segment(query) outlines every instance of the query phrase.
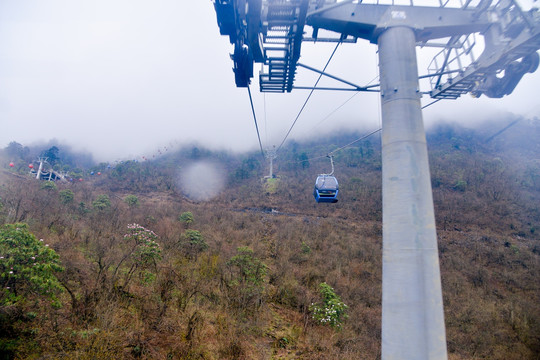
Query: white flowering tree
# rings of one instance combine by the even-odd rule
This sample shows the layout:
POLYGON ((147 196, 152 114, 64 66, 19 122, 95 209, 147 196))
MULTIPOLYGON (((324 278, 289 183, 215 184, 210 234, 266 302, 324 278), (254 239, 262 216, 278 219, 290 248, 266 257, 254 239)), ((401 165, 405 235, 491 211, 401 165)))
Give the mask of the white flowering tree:
POLYGON ((324 282, 319 285, 319 292, 322 298, 322 303, 312 303, 309 308, 310 312, 312 313, 312 317, 317 323, 330 326, 334 328, 340 329, 342 323, 348 316, 346 313, 348 306, 342 302, 339 296, 335 292, 333 288, 324 282))
POLYGON ((152 231, 138 224, 127 224, 128 231, 124 236, 124 241, 131 249, 125 258, 126 264, 128 268, 123 286, 126 287, 135 273, 143 274, 149 270, 156 267, 157 263, 161 258, 161 249, 159 243, 157 242, 158 236, 152 231))

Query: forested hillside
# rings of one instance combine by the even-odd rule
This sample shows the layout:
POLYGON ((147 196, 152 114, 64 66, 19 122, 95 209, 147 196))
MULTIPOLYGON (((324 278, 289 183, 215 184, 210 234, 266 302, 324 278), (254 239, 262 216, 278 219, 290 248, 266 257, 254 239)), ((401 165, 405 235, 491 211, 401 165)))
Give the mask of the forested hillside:
MULTIPOLYGON (((312 193, 316 174, 331 171, 326 153, 360 138, 362 134, 336 135, 329 140, 289 143, 275 161, 275 179, 262 179, 269 172, 264 159, 257 153, 235 155, 192 146, 149 160, 93 164, 88 155, 75 154, 57 144, 36 149, 13 142, 0 152, 0 359, 380 359, 382 214, 380 140, 378 133, 335 153, 335 173, 340 183, 340 198, 337 204, 315 204, 312 193), (28 174, 28 164, 39 155, 55 156, 50 165, 68 174, 69 182, 40 182, 28 174)), ((540 359, 540 144, 540 121, 523 119, 499 134, 510 121, 471 130, 454 125, 441 125, 430 130, 428 140, 437 224, 449 359, 540 359)))

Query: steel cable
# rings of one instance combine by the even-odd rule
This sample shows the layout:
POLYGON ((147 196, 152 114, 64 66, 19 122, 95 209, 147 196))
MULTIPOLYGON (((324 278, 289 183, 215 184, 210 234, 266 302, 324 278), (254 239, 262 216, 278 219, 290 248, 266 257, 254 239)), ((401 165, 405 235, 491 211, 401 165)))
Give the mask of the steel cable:
POLYGON ((341 42, 338 42, 320 75, 319 76, 315 84, 311 90, 308 96, 296 117, 294 121, 289 129, 280 145, 278 147, 276 151, 279 151, 285 142, 292 130, 310 98, 318 84, 324 72, 329 64, 341 42))
POLYGON ((249 83, 247 87, 247 88, 249 96, 250 102, 254 120, 255 125, 257 134, 258 140, 260 147, 261 153, 263 157, 265 156, 261 140, 259 130, 257 121, 254 107, 251 92, 249 87, 249 83))

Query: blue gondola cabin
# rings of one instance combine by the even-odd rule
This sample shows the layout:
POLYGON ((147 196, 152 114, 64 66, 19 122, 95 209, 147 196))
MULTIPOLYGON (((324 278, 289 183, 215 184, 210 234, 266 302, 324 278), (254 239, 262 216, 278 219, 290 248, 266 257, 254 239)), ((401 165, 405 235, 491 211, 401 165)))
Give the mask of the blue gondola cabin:
POLYGON ((328 175, 319 175, 316 180, 314 189, 314 193, 315 200, 319 203, 334 203, 338 202, 337 195, 338 197, 338 184, 337 180, 334 176, 328 175))

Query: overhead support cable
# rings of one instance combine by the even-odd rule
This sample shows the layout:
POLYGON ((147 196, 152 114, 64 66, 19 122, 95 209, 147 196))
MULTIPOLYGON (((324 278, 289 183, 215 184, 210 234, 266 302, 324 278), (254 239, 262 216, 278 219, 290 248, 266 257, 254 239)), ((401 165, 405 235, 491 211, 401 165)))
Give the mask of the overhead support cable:
POLYGON ((335 153, 344 149, 360 141, 365 139, 378 132, 382 130, 381 128, 378 129, 373 131, 368 134, 361 137, 347 144, 332 151, 325 155, 322 155, 309 158, 303 160, 290 162, 291 163, 300 163, 312 160, 315 160, 328 157, 332 157, 334 153, 335 153))
MULTIPOLYGON (((300 110, 292 124, 281 143, 278 147, 276 151, 279 151, 285 142, 292 130, 310 98, 317 85, 322 77, 322 73, 321 73, 318 78, 315 84, 309 94, 300 110)), ((323 70, 322 72, 324 72, 329 64, 335 53, 340 43, 337 43, 323 70)))
POLYGON ((263 157, 265 156, 261 140, 257 122, 255 111, 254 107, 251 93, 250 89, 249 84, 248 84, 247 88, 249 96, 252 112, 256 129, 258 140, 260 147, 261 153, 263 157))
MULTIPOLYGON (((361 93, 358 91, 351 96, 329 113, 316 124, 312 127, 314 128, 318 127, 318 126, 329 118, 344 106, 356 96, 361 93)), ((379 86, 379 84, 374 85, 370 85, 380 77, 377 75, 370 81, 369 81, 365 87, 368 88, 374 86, 379 86)), ((321 89, 322 88, 317 88, 317 90, 321 89)), ((354 89, 350 89, 353 90, 354 92, 354 89)))
POLYGON ((314 126, 315 127, 316 127, 326 120, 336 112, 344 106, 351 100, 360 93, 358 92, 357 92, 351 96, 340 105, 332 111, 314 126))
POLYGON ((378 129, 368 134, 349 143, 329 153, 328 156, 333 156, 331 155, 346 148, 376 133, 382 130, 381 128, 378 129))
POLYGON ((263 106, 264 111, 264 115, 265 133, 265 142, 268 147, 268 134, 267 121, 267 117, 266 100, 266 93, 263 93, 264 107, 263 106))
POLYGON ((484 141, 484 143, 488 143, 489 142, 494 138, 498 136, 511 127, 519 122, 523 118, 518 118, 503 128, 492 135, 484 141))

